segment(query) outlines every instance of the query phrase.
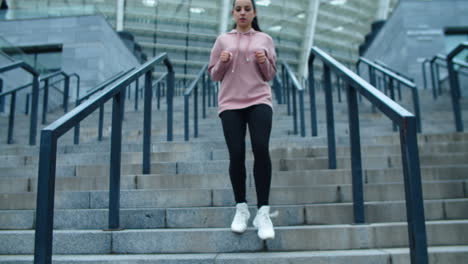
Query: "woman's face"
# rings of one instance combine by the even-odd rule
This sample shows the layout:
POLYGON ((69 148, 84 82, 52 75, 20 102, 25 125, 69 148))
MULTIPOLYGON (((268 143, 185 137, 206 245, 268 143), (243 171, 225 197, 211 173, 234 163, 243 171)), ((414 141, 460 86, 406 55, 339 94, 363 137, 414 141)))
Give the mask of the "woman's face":
POLYGON ((242 28, 246 28, 251 27, 252 23, 253 20, 256 15, 256 13, 254 10, 251 0, 236 0, 232 11, 233 17, 238 27, 242 28))

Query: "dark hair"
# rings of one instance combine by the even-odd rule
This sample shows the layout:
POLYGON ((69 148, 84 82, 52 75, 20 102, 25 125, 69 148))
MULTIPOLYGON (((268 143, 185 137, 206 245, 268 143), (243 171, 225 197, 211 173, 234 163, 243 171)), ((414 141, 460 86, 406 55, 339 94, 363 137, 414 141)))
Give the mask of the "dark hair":
MULTIPOLYGON (((257 16, 255 16, 252 22, 252 28, 257 31, 262 31, 259 26, 257 16)), ((254 11, 257 11, 256 7, 255 0, 251 0, 251 1, 254 11)), ((236 23, 234 23, 233 28, 234 30, 237 27, 236 23)), ((234 9, 235 5, 236 0, 234 0, 233 3, 233 7, 234 9)))

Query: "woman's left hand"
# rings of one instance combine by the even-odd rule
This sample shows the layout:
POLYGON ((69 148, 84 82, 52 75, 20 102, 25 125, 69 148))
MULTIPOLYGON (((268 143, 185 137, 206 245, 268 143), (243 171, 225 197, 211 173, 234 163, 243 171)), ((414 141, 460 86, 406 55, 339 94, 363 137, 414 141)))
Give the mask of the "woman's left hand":
POLYGON ((256 59, 258 63, 263 64, 267 59, 266 55, 264 50, 260 50, 262 51, 256 51, 255 54, 256 59))

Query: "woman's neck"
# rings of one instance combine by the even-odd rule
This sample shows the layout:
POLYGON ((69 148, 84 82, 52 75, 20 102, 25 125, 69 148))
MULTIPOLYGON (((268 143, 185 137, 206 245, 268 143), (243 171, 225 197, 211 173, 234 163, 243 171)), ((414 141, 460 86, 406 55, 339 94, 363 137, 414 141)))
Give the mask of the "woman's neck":
POLYGON ((252 28, 251 26, 247 27, 242 27, 236 26, 236 31, 243 33, 250 31, 252 28))

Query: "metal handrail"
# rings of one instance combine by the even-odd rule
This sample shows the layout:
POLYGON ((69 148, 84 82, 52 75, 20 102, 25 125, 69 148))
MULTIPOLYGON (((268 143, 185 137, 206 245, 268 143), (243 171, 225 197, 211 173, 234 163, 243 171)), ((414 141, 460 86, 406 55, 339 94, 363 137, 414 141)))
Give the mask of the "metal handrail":
MULTIPOLYGON (((98 92, 101 91, 130 72, 135 69, 133 67, 126 71, 122 71, 113 76, 109 79, 103 82, 96 87, 89 90, 83 97, 76 100, 75 107, 79 105, 84 101, 89 99, 92 96, 98 92)), ((103 137, 104 110, 104 105, 101 105, 99 108, 98 134, 98 141, 102 141, 103 137)), ((80 124, 77 124, 74 129, 74 143, 75 145, 79 144, 80 124)))
MULTIPOLYGON (((440 75, 439 66, 447 69, 447 56, 446 56, 442 54, 436 54, 432 59, 428 60, 430 64, 431 74, 431 78, 433 90, 433 95, 436 100, 437 96, 437 89, 439 92, 439 96, 442 92, 440 85, 441 80, 440 79, 440 75)), ((453 59, 453 64, 458 66, 462 68, 468 69, 468 64, 464 62, 459 60, 453 59)), ((423 67, 423 76, 425 79, 425 72, 423 67)), ((457 72, 460 73, 460 71, 457 72)))
POLYGON ((299 95, 299 111, 300 121, 301 137, 305 137, 305 133, 304 102, 304 88, 300 82, 299 82, 288 64, 283 60, 281 62, 282 67, 283 83, 283 88, 286 90, 288 107, 288 116, 290 113, 290 101, 289 96, 291 92, 292 100, 293 122, 293 132, 296 136, 298 133, 298 124, 297 117, 298 113, 297 106, 296 91, 299 95), (292 83, 292 89, 290 88, 292 83))
MULTIPOLYGON (((151 104, 152 90, 151 77, 156 63, 163 61, 169 74, 167 79, 168 87, 168 113, 172 112, 172 96, 174 81, 174 73, 172 65, 166 53, 164 53, 146 63, 133 71, 125 78, 110 87, 98 96, 89 100, 78 106, 42 130, 40 147, 36 215, 35 250, 34 263, 51 263, 52 257, 53 226, 56 160, 58 139, 68 131, 102 105, 111 100, 113 100, 111 146, 110 155, 109 230, 119 230, 120 171, 121 163, 122 126, 126 88, 141 76, 145 76, 144 130, 143 141, 143 167, 148 166, 148 172, 143 173, 149 173, 150 150, 151 144, 151 104)), ((168 134, 172 132, 172 127, 168 127, 168 134)), ((168 114, 168 118, 173 116, 168 114)))
MULTIPOLYGON (((32 90, 32 97, 30 122, 29 145, 36 145, 37 126, 38 112, 39 90, 39 73, 32 67, 23 61, 19 61, 2 67, 0 69, 0 73, 1 73, 16 69, 21 68, 33 75, 32 90)), ((16 100, 16 91, 14 92, 11 91, 0 94, 0 98, 2 98, 8 94, 11 94, 10 112, 9 117, 8 140, 8 144, 14 143, 12 140, 14 123, 16 100)))
POLYGON ((208 77, 208 81, 206 77, 207 73, 208 63, 202 67, 197 76, 190 84, 184 93, 184 137, 185 141, 189 141, 189 101, 190 97, 194 92, 194 137, 197 138, 198 136, 198 85, 201 79, 203 85, 202 86, 203 101, 202 105, 203 109, 203 118, 206 118, 205 98, 207 85, 207 80, 209 83, 209 74, 208 77))
POLYGON ((400 76, 412 82, 414 82, 414 79, 400 72, 393 69, 385 63, 379 60, 375 60, 374 63, 386 69, 391 71, 400 76))
MULTIPOLYGON (((356 69, 359 75, 359 67, 361 63, 366 63, 369 67, 369 75, 371 75, 371 71, 376 70, 380 72, 391 79, 388 83, 390 89, 391 99, 395 100, 394 90, 393 89, 394 85, 393 81, 397 81, 398 87, 402 87, 399 85, 402 84, 407 87, 411 89, 413 104, 413 110, 414 110, 417 122, 417 130, 419 133, 422 131, 422 127, 420 107, 418 89, 414 82, 398 74, 386 66, 385 68, 362 57, 360 57, 357 63, 356 69)), ((394 131, 396 131, 396 127, 394 124, 394 131)))
POLYGON ((102 82, 95 87, 90 89, 86 91, 86 93, 83 97, 79 98, 76 99, 76 106, 77 106, 98 92, 102 91, 105 88, 110 84, 124 76, 129 73, 135 69, 133 66, 132 68, 126 71, 121 71, 114 75, 109 78, 109 79, 102 82))
MULTIPOLYGON (((364 212, 363 181, 362 168, 358 104, 357 93, 361 94, 393 121, 399 125, 400 131, 400 141, 405 189, 411 264, 428 264, 428 259, 426 231, 421 181, 417 136, 417 121, 415 116, 392 100, 376 88, 317 47, 313 47, 310 54, 309 62, 318 58, 323 62, 324 82, 324 88, 326 95, 327 122, 329 153, 329 160, 333 160, 335 164, 331 169, 336 169, 336 151, 334 133, 334 121, 332 109, 331 71, 346 83, 348 107, 351 154, 352 183, 354 218, 356 223, 365 223, 364 212)), ((312 73, 308 83, 313 83, 313 67, 308 70, 312 73)))
POLYGON ((461 52, 468 49, 468 41, 460 44, 449 53, 446 58, 447 65, 449 76, 451 97, 454 115, 455 124, 457 132, 463 132, 464 130, 462 118, 462 113, 460 103, 461 94, 460 87, 459 79, 454 67, 455 61, 454 63, 454 58, 461 52))

